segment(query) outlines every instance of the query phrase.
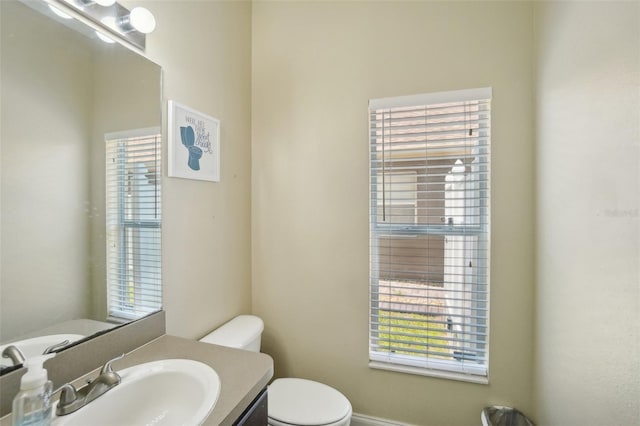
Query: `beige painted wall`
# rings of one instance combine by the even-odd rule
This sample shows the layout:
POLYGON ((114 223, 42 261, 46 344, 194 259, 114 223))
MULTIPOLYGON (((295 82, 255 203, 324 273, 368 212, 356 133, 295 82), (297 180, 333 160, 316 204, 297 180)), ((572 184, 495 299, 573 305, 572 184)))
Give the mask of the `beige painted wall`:
POLYGON ((89 223, 86 213, 89 186, 88 147, 86 143, 89 134, 91 59, 84 39, 77 37, 73 31, 58 32, 59 24, 41 16, 20 3, 2 1, 2 33, 0 83, 2 91, 1 132, 1 234, 0 317, 0 340, 12 339, 55 323, 87 316, 89 295, 88 283, 89 223))
POLYGON ((537 64, 537 272, 535 386, 536 416, 539 425, 640 425, 640 48, 640 6, 638 2, 581 2, 545 3, 535 5, 535 21, 537 64))
POLYGON ((533 338, 532 316, 533 276, 533 154, 532 5, 524 2, 258 2, 253 5, 252 128, 252 208, 253 312, 266 320, 263 350, 275 357, 276 376, 296 376, 323 381, 346 393, 356 412, 421 425, 478 425, 480 411, 486 404, 509 404, 530 412, 533 338), (371 98, 486 86, 493 86, 492 244, 490 385, 479 385, 368 369, 368 161, 367 102, 371 98))
POLYGON ((250 144, 251 108, 250 74, 251 60, 251 2, 190 1, 125 1, 125 6, 143 5, 153 12, 158 24, 156 29, 147 39, 147 56, 163 67, 165 128, 166 124, 166 100, 171 99, 221 120, 221 181, 217 183, 166 177, 166 142, 163 150, 165 168, 163 179, 163 279, 164 303, 167 314, 167 333, 183 337, 197 338, 236 315, 249 312, 251 308, 250 218, 251 210, 251 148, 250 144))

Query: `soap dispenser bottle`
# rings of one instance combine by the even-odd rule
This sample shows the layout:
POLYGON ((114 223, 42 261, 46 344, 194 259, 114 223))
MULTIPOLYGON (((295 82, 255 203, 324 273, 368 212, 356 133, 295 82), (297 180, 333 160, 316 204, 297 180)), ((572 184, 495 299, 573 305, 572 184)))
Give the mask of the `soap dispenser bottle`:
POLYGON ((43 368, 43 364, 47 359, 51 358, 56 354, 49 354, 30 358, 23 362, 28 371, 22 376, 21 381, 20 390, 13 401, 12 412, 13 426, 49 426, 52 420, 51 411, 51 405, 52 383, 47 376, 47 371, 43 368))

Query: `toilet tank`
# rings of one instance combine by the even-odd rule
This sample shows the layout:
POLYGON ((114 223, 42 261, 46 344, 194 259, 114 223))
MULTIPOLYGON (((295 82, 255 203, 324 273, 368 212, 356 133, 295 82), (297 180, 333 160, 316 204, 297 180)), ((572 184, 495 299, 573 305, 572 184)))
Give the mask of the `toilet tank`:
POLYGON ((264 324, 261 318, 251 315, 241 315, 234 318, 220 327, 216 329, 201 339, 201 342, 258 352, 260 351, 261 341, 261 335, 264 328, 264 324))

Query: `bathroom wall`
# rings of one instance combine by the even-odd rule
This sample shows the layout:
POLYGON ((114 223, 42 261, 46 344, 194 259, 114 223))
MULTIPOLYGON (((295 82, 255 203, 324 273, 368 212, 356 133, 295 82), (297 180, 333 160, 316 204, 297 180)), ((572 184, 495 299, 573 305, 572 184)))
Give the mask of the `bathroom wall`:
POLYGON ((275 357, 276 376, 297 376, 327 382, 349 396, 355 412, 420 425, 456 425, 479 424, 481 408, 489 404, 513 405, 531 412, 534 222, 532 4, 515 2, 257 2, 253 4, 252 129, 252 209, 253 311, 265 319, 264 351, 275 357), (493 86, 492 189, 491 336, 490 385, 481 385, 368 369, 368 126, 367 103, 372 98, 487 86, 493 86))
POLYGON ((87 162, 90 106, 92 101, 91 80, 91 59, 84 40, 58 32, 59 23, 42 19, 30 9, 19 3, 2 2, 2 56, 1 63, 2 111, 1 202, 2 206, 0 298, 2 302, 0 340, 8 340, 42 328, 45 321, 48 325, 71 319, 87 317, 89 296, 88 283, 89 224, 86 214, 89 185, 89 169, 87 162), (43 34, 48 43, 35 48, 33 39, 43 34), (31 32, 37 25, 38 35, 31 32))
POLYGON ((165 168, 163 179, 163 286, 167 333, 188 338, 197 338, 236 315, 251 312, 251 223, 251 147, 250 143, 251 111, 251 2, 191 1, 123 1, 129 9, 139 4, 152 11, 157 21, 157 28, 147 39, 147 57, 163 67, 165 130, 166 126, 166 100, 171 99, 221 120, 221 179, 219 183, 166 177, 166 140, 163 150, 165 168))
POLYGON ((640 425, 640 177, 640 5, 636 2, 540 2, 535 5, 535 17, 537 148, 537 260, 535 385, 536 417, 539 425, 640 425))

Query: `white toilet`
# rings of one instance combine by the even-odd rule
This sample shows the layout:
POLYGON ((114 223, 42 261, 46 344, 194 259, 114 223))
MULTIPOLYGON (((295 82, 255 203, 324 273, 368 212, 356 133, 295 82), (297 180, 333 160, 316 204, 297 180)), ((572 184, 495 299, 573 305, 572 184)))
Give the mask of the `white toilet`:
MULTIPOLYGON (((295 378, 281 378, 272 382, 268 389, 268 424, 275 426, 349 426, 352 413, 351 405, 347 398, 337 390, 318 382, 295 378)), ((233 319, 204 337, 199 341, 258 352, 260 350, 261 336, 264 326, 262 319, 251 315, 242 315, 233 319)))

